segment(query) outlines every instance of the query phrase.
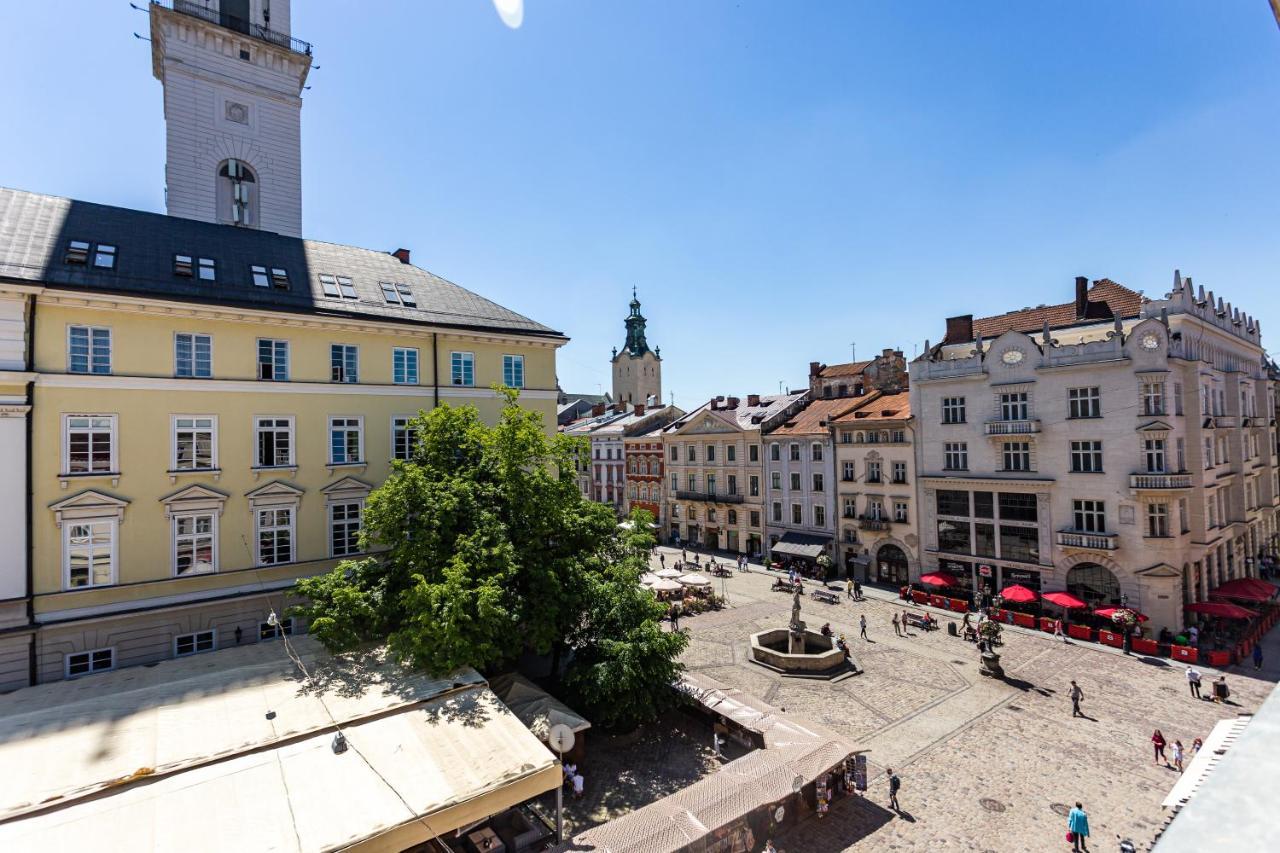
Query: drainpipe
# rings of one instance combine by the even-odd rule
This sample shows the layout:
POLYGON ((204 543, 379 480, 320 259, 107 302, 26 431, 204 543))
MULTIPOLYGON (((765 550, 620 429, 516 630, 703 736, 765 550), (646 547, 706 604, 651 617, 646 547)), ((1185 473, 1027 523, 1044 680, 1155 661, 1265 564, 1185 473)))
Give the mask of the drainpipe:
POLYGON ((432 332, 432 353, 433 375, 433 409, 439 406, 438 349, 437 345, 438 333, 432 332))
MULTIPOLYGON (((26 507, 25 529, 26 535, 25 572, 27 595, 26 607, 29 625, 34 625, 34 561, 33 520, 34 493, 33 484, 33 457, 34 381, 28 381, 26 385, 26 403, 28 407, 25 430, 25 451, 26 507)), ((36 298, 32 296, 27 319, 27 347, 26 370, 29 374, 34 372, 36 298)), ((33 629, 29 646, 29 685, 34 686, 37 682, 36 636, 33 629)))

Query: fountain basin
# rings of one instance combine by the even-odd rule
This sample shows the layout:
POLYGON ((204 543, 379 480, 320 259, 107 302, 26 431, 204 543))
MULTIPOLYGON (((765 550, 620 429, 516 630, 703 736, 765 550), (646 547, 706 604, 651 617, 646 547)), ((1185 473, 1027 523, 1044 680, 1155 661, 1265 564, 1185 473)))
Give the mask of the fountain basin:
POLYGON ((804 651, 800 653, 792 652, 791 631, 788 627, 759 632, 751 635, 751 658, 756 662, 785 673, 812 674, 817 675, 843 669, 845 660, 844 653, 834 646, 834 637, 827 637, 818 632, 806 631, 800 632, 798 639, 802 638, 804 651))

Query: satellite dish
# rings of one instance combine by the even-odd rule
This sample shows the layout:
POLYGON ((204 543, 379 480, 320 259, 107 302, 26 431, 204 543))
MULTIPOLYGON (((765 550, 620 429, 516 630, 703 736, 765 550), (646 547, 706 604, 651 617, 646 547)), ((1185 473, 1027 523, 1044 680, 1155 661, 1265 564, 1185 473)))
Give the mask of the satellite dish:
POLYGON ((562 754, 569 751, 573 748, 575 741, 575 736, 573 731, 568 725, 561 723, 552 726, 548 734, 548 743, 551 749, 556 752, 562 754))

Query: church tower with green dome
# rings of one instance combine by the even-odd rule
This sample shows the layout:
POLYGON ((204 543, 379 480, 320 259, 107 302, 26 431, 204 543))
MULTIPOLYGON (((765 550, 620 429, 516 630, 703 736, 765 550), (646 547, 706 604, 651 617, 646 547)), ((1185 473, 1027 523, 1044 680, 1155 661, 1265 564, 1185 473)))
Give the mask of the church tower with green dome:
POLYGON ((622 351, 614 349, 612 360, 613 400, 632 406, 636 404, 660 405, 662 401, 661 388, 661 366, 660 349, 651 350, 646 339, 646 320, 640 312, 640 304, 633 287, 633 298, 629 304, 630 311, 624 322, 626 327, 626 340, 622 351))

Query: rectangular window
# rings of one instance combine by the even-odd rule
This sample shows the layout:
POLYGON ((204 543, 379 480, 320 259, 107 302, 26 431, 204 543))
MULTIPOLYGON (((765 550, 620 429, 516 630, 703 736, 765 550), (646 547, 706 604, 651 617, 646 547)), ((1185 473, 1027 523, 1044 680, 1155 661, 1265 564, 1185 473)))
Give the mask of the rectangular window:
POLYGON ((113 518, 64 523, 63 528, 65 533, 64 550, 65 586, 69 589, 103 586, 115 583, 115 544, 116 522, 113 518))
POLYGON ((856 518, 856 498, 852 497, 845 497, 842 504, 843 508, 843 518, 850 519, 856 518))
POLYGON ((451 383, 456 386, 474 386, 474 354, 470 352, 451 352, 451 383))
POLYGON ((732 495, 738 495, 736 475, 729 474, 731 475, 727 475, 727 494, 732 495))
POLYGON ((267 270, 264 266, 251 265, 251 281, 254 286, 263 287, 270 287, 270 281, 267 270))
POLYGON ((999 395, 1000 401, 1000 420, 1005 421, 1023 421, 1028 419, 1028 394, 1024 391, 1014 393, 1003 393, 999 395))
POLYGON ((678 462, 679 455, 678 452, 678 445, 671 445, 669 450, 671 462, 678 462))
POLYGON ((277 289, 288 290, 290 286, 287 271, 286 269, 273 267, 271 270, 271 278, 273 287, 277 289))
POLYGON ((358 297, 352 281, 349 277, 326 274, 320 274, 318 277, 323 293, 326 297, 350 300, 357 300, 358 297))
POLYGON ((965 491, 951 490, 939 490, 936 494, 936 511, 939 516, 969 517, 969 493, 965 491))
POLYGON ((1096 387, 1068 388, 1068 402, 1069 406, 1068 417, 1073 419, 1101 417, 1100 402, 1100 389, 1096 387))
POLYGON ((995 528, 994 524, 977 522, 973 525, 974 547, 973 553, 980 556, 995 557, 996 553, 995 528))
POLYGON ((736 445, 730 443, 726 448, 726 460, 729 462, 736 462, 736 445))
POLYGON ((953 424, 964 423, 966 419, 965 397, 947 397, 942 399, 942 424, 953 424))
POLYGON ((393 383, 398 384, 406 384, 413 385, 418 383, 418 350, 413 348, 394 347, 393 352, 393 383))
POLYGON ((358 346, 352 345, 332 344, 331 349, 331 381, 338 383, 358 383, 358 346))
POLYGON ((706 490, 708 494, 713 496, 717 494, 716 487, 716 476, 709 473, 706 477, 706 490))
POLYGON ((416 431, 412 426, 412 416, 397 416, 392 418, 392 437, 393 459, 410 460, 417 438, 416 431))
POLYGON ((749 492, 751 497, 758 497, 760 493, 760 480, 758 475, 751 475, 749 479, 749 492))
POLYGON ((70 678, 100 672, 109 671, 114 668, 114 649, 108 648, 69 654, 65 655, 66 677, 70 678))
POLYGON ((82 265, 87 263, 90 249, 90 243, 86 241, 74 240, 69 241, 67 250, 64 256, 64 262, 68 264, 77 264, 82 265))
POLYGON ((772 517, 774 522, 781 523, 782 521, 782 502, 773 502, 772 507, 772 517))
POLYGON ((796 443, 789 444, 789 455, 790 461, 800 461, 800 446, 796 443))
POLYGON ((1141 389, 1142 399, 1142 415, 1165 415, 1164 391, 1165 387, 1164 382, 1144 382, 1141 389))
POLYGON ((716 445, 712 444, 707 446, 705 452, 705 458, 706 462, 711 463, 715 461, 716 455, 716 445))
POLYGON ((842 480, 846 482, 853 482, 856 477, 856 464, 852 461, 845 461, 842 466, 842 480))
POLYGON ((216 571, 216 517, 210 513, 175 515, 173 521, 174 553, 174 574, 179 577, 216 571))
POLYGON ((1163 503, 1152 503, 1147 505, 1147 537, 1169 537, 1168 505, 1163 503))
POLYGON ((1074 530, 1082 532, 1097 533, 1106 533, 1104 501, 1084 499, 1082 500, 1073 500, 1073 516, 1074 530))
POLYGON ((177 416, 173 418, 174 438, 173 471, 212 470, 216 467, 216 418, 209 416, 177 416))
POLYGON ((206 334, 179 333, 175 334, 175 376, 183 378, 212 378, 211 352, 211 336, 206 334))
POLYGON ((975 491, 973 494, 973 516, 976 518, 994 518, 994 496, 992 492, 986 491, 975 491))
POLYGON ((257 510, 256 516, 258 565, 275 565, 293 562, 293 543, 294 511, 292 507, 277 507, 257 510))
POLYGON ((111 374, 111 331, 107 328, 72 325, 68 327, 68 372, 90 374, 111 374))
POLYGON ((892 463, 892 482, 895 484, 904 484, 907 482, 906 471, 906 463, 901 461, 896 461, 892 463))
POLYGON ((813 507, 814 521, 814 527, 825 527, 825 507, 821 505, 816 505, 813 507))
POLYGON ((900 523, 905 523, 908 519, 908 503, 901 501, 894 501, 894 521, 900 523))
POLYGON ((822 461, 823 457, 823 448, 821 444, 815 443, 811 445, 811 461, 822 461))
POLYGON ((824 491, 824 475, 821 473, 815 473, 812 475, 813 487, 813 491, 818 492, 824 491))
POLYGON ((1103 472, 1102 442, 1098 440, 1070 441, 1070 471, 1080 473, 1099 473, 1103 472))
POLYGON ((759 462, 759 445, 752 444, 748 446, 748 461, 754 463, 759 462))
POLYGON ((671 488, 673 493, 678 490, 678 474, 671 474, 671 488))
POLYGON ((386 303, 402 305, 406 307, 416 307, 416 300, 409 286, 403 283, 379 282, 386 303))
POLYGON ((329 421, 330 443, 330 464, 349 464, 363 462, 362 447, 362 417, 331 417, 329 421))
POLYGON ((1003 470, 1024 472, 1030 470, 1030 446, 1028 442, 1005 442, 1002 447, 1002 456, 1003 470))
POLYGON ((361 526, 362 507, 360 502, 332 503, 329 508, 331 555, 337 557, 359 553, 358 539, 361 526))
POLYGON ((93 267, 101 269, 114 269, 116 262, 116 247, 112 245, 100 244, 95 249, 93 267))
POLYGON ((1183 387, 1181 383, 1174 383, 1174 390, 1173 394, 1174 404, 1174 413, 1177 415, 1184 415, 1183 404, 1183 387))
POLYGON ((1161 439, 1145 439, 1143 445, 1145 466, 1148 473, 1166 473, 1166 468, 1165 440, 1161 439))
POLYGON ((775 490, 779 490, 782 488, 781 483, 781 472, 772 472, 770 476, 771 478, 771 488, 775 490))
POLYGON ((214 629, 199 632, 180 635, 176 636, 174 642, 174 657, 180 657, 214 650, 216 646, 214 629))
POLYGON ((1038 521, 1037 501, 1035 494, 1005 493, 999 493, 999 515, 1001 520, 1034 523, 1038 521))
POLYGON ((258 376, 259 380, 278 381, 287 381, 289 377, 289 345, 286 340, 258 339, 258 376))
POLYGON ((968 470, 967 443, 963 442, 948 442, 944 444, 944 470, 968 470))
POLYGON ((970 554, 970 524, 966 522, 959 522, 943 520, 937 521, 938 544, 939 550, 956 553, 970 554))
POLYGON ((797 525, 803 525, 803 508, 801 504, 797 503, 792 503, 792 524, 797 525))
POLYGON ((254 420, 255 437, 257 450, 256 467, 280 467, 293 465, 293 419, 289 417, 259 417, 254 420))
POLYGON ((760 515, 759 511, 752 510, 749 515, 749 525, 754 528, 758 528, 760 525, 760 515))
POLYGON ((1039 534, 1037 528, 1020 526, 1000 525, 1000 559, 1025 562, 1039 562, 1039 534))
POLYGON ((697 477, 693 474, 688 474, 688 491, 693 492, 697 492, 697 477))
POLYGON ((259 641, 267 641, 276 639, 285 636, 292 636, 294 632, 293 629, 293 618, 289 617, 290 618, 278 619, 274 625, 269 621, 260 623, 259 632, 259 641))
POLYGON ((691 444, 687 448, 687 462, 696 462, 696 446, 691 444))
POLYGON ((799 492, 801 488, 801 475, 797 472, 790 473, 790 489, 794 492, 799 492))
POLYGON ((66 451, 63 468, 65 474, 111 473, 116 470, 114 452, 115 416, 97 415, 69 415, 64 418, 64 443, 66 451))
POLYGON ((780 461, 780 445, 776 443, 770 444, 770 457, 771 461, 780 461))
POLYGON ((881 463, 878 461, 868 461, 867 466, 866 483, 877 484, 881 482, 881 474, 882 476, 881 463))
POLYGON ((189 255, 174 254, 174 275, 191 278, 194 272, 194 268, 193 257, 189 255))
POLYGON ((512 388, 524 388, 524 355, 503 355, 503 381, 506 386, 512 388))
POLYGON ((203 281, 216 281, 216 264, 213 259, 205 258, 199 258, 197 268, 198 278, 203 281))

